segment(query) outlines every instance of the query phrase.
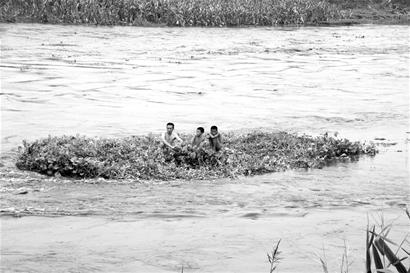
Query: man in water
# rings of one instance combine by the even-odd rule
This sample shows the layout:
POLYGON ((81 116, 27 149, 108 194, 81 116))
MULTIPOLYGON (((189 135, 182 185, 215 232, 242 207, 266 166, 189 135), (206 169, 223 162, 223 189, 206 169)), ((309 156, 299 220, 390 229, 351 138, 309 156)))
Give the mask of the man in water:
POLYGON ((196 134, 192 139, 192 148, 197 149, 202 148, 205 143, 204 142, 205 138, 204 133, 204 128, 202 127, 198 127, 196 130, 196 134))
POLYGON ((183 142, 183 141, 174 130, 174 126, 175 127, 173 123, 169 122, 166 126, 167 131, 162 134, 161 139, 163 143, 163 147, 168 147, 172 149, 175 149, 178 143, 179 144, 183 142))
POLYGON ((211 126, 210 134, 208 134, 207 138, 209 139, 209 143, 212 150, 216 152, 218 152, 222 147, 222 139, 221 134, 219 134, 217 126, 211 126))

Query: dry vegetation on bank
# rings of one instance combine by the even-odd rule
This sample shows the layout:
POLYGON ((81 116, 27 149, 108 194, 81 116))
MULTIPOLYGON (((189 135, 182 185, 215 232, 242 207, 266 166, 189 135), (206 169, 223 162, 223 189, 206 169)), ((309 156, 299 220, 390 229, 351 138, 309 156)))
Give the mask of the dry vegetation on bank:
POLYGON ((364 21, 408 22, 408 13, 410 5, 407 0, 361 0, 357 1, 351 0, 6 0, 0 2, 0 22, 27 22, 67 24, 125 25, 145 26, 150 25, 185 26, 210 26, 215 27, 252 25, 253 26, 292 25, 319 24, 328 23, 364 21))

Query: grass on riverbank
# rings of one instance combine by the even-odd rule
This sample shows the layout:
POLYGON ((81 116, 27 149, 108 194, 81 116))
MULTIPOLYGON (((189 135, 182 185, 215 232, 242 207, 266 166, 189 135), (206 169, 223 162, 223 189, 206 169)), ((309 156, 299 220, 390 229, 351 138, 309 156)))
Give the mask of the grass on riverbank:
POLYGON ((299 24, 312 23, 336 19, 344 16, 334 5, 322 0, 47 0, 8 0, 0 7, 0 21, 28 21, 46 23, 87 24, 112 25, 140 25, 161 24, 171 26, 213 26, 268 25, 299 24))
POLYGON ((316 24, 330 22, 335 23, 353 19, 358 20, 385 20, 408 21, 409 4, 404 0, 363 0, 359 1, 347 0, 6 0, 0 2, 0 22, 28 22, 66 24, 126 25, 135 25, 139 26, 156 25, 181 26, 211 26, 215 27, 230 26, 240 26, 249 25, 256 26, 316 24))
MULTIPOLYGON (((255 132, 242 135, 229 134, 224 136, 224 144, 226 148, 222 152, 214 153, 206 148, 195 155, 193 150, 186 144, 179 150, 166 153, 159 147, 160 143, 159 138, 152 136, 138 136, 119 139, 101 139, 75 136, 50 137, 29 143, 25 142, 20 151, 16 166, 20 169, 33 171, 48 175, 59 175, 78 178, 89 178, 100 177, 114 179, 158 179, 162 180, 175 179, 207 179, 248 175, 260 174, 298 168, 319 168, 336 161, 356 160, 362 154, 374 155, 377 151, 375 146, 327 136, 313 137, 304 135, 300 136, 284 132, 272 133, 255 132)), ((187 135, 184 139, 191 139, 187 135)))

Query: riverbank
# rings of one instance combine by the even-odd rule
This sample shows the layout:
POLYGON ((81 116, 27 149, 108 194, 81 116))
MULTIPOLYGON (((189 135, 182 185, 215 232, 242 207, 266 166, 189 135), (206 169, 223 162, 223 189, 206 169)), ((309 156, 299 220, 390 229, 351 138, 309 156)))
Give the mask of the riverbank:
POLYGON ((147 26, 190 26, 213 27, 252 26, 297 25, 344 25, 366 23, 391 24, 409 24, 409 15, 410 5, 403 0, 383 1, 320 0, 240 0, 236 1, 214 0, 196 0, 192 1, 184 0, 132 0, 112 1, 108 0, 98 1, 84 0, 63 1, 7 0, 0 6, 0 22, 20 22, 62 24, 120 25, 147 26))

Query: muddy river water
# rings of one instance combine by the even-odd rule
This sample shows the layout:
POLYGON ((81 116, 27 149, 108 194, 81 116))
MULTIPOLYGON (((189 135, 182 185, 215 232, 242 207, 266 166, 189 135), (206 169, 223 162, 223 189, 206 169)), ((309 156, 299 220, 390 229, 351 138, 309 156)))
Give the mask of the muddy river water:
POLYGON ((409 27, 368 25, 344 27, 205 29, 64 26, 20 24, 1 24, 0 28, 1 46, 1 156, 0 160, 1 272, 176 272, 202 272, 269 272, 266 256, 274 241, 282 238, 280 272, 321 272, 318 256, 325 253, 330 269, 339 270, 345 241, 348 245, 352 271, 363 271, 365 230, 368 216, 370 222, 393 221, 392 239, 400 241, 410 229, 410 222, 402 211, 409 203, 410 183, 408 150, 410 138, 409 118, 409 27), (148 182, 91 180, 83 181, 47 177, 17 170, 13 164, 18 146, 24 138, 30 140, 50 135, 79 134, 93 136, 116 137, 161 132, 167 121, 175 122, 177 131, 190 132, 198 126, 218 125, 221 131, 240 130, 283 130, 317 135, 329 131, 351 139, 377 142, 380 153, 373 158, 365 157, 356 162, 341 163, 318 170, 299 170, 233 180, 148 182))

